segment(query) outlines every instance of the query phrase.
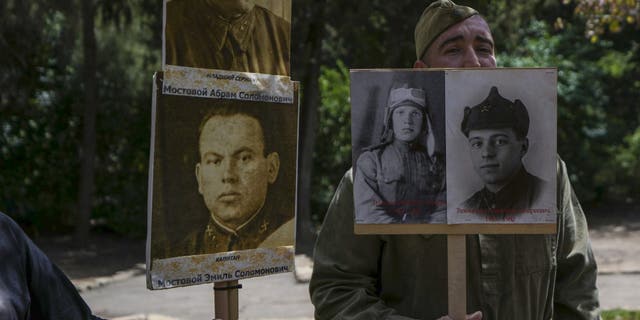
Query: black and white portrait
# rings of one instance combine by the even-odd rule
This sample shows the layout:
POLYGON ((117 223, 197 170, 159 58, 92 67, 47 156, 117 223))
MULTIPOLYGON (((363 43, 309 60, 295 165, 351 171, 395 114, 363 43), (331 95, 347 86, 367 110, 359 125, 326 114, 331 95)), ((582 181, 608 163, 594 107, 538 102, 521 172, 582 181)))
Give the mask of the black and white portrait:
POLYGON ((363 70, 351 72, 352 132, 354 179, 355 222, 359 224, 401 224, 446 223, 446 195, 444 149, 443 73, 418 72, 407 70, 368 71, 363 70))
POLYGON ((556 75, 554 69, 518 69, 502 70, 497 69, 486 71, 448 71, 446 86, 447 96, 447 181, 449 188, 448 223, 556 223, 555 184, 556 155, 556 75))

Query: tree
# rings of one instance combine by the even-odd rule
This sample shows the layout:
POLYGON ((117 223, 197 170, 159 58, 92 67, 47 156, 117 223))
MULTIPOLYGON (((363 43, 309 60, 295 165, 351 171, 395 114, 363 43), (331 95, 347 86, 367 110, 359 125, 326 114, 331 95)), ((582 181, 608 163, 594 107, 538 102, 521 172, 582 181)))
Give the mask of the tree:
MULTIPOLYGON (((80 168, 81 133, 84 89, 87 83, 83 79, 83 49, 81 36, 81 15, 77 7, 80 2, 65 1, 61 2, 38 1, 22 2, 9 0, 1 3, 0 54, 0 83, 3 89, 0 93, 0 163, 0 209, 15 218, 32 233, 47 232, 70 232, 78 225, 74 214, 78 211, 80 168)), ((140 235, 144 233, 149 133, 151 74, 159 68, 161 12, 162 8, 154 1, 141 0, 137 1, 100 2, 94 17, 94 32, 96 55, 94 60, 96 85, 94 97, 101 107, 96 109, 96 124, 87 126, 95 129, 95 156, 89 157, 95 165, 95 193, 89 202, 92 209, 90 217, 105 227, 118 232, 140 235)))

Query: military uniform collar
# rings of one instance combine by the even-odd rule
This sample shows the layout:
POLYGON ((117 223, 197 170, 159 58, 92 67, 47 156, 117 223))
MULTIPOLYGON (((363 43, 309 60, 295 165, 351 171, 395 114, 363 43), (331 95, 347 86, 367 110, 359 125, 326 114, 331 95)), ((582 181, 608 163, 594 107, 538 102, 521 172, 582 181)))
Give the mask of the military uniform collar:
POLYGON ((500 205, 511 202, 519 197, 522 192, 523 194, 523 189, 527 187, 527 182, 530 175, 522 166, 516 175, 504 186, 498 192, 493 192, 487 189, 486 186, 481 190, 480 197, 481 206, 486 206, 487 209, 495 209, 497 205, 500 205))
MULTIPOLYGON (((251 37, 255 23, 256 17, 256 6, 241 16, 231 20, 224 18, 217 14, 204 15, 203 18, 207 20, 210 30, 215 30, 215 33, 220 36, 212 37, 215 49, 219 52, 223 48, 225 43, 232 37, 239 46, 242 51, 246 51, 250 43, 251 37)), ((211 6, 205 2, 204 5, 211 6)))
POLYGON ((416 139, 416 141, 411 142, 407 142, 396 139, 395 138, 391 144, 400 151, 409 152, 407 151, 417 150, 421 150, 425 149, 417 140, 419 140, 420 139, 416 139))
POLYGON ((213 237, 216 233, 216 228, 220 229, 225 232, 232 235, 237 236, 240 231, 248 225, 254 220, 256 220, 256 216, 262 211, 262 207, 256 211, 249 219, 239 226, 237 228, 233 229, 225 225, 218 219, 212 214, 205 230, 205 234, 209 237, 213 237))

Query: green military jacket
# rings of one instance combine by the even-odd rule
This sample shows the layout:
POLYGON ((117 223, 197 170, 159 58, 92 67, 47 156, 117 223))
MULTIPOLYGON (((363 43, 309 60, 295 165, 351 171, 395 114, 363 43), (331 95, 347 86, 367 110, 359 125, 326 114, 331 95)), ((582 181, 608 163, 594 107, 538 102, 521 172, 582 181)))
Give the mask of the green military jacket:
MULTIPOLYGON (((447 270, 446 235, 353 235, 354 210, 352 173, 348 170, 339 186, 328 211, 315 247, 313 272, 310 284, 310 292, 317 319, 435 319, 447 314, 447 270)), ((564 162, 558 160, 558 233, 553 235, 467 235, 467 250, 468 290, 467 295, 468 313, 482 310, 485 319, 525 320, 530 319, 599 319, 599 305, 596 284, 597 269, 589 241, 585 217, 568 179, 564 162)))

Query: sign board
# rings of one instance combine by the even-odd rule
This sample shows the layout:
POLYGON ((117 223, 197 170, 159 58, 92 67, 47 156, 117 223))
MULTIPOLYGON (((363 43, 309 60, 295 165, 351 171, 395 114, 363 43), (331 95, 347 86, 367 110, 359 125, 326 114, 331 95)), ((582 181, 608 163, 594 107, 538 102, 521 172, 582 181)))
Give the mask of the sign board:
POLYGON ((441 69, 437 70, 399 69, 351 70, 352 135, 354 174, 355 232, 364 234, 427 233, 452 234, 481 233, 555 233, 557 215, 556 192, 557 70, 551 68, 501 69, 441 69))
POLYGON ((233 280, 293 271, 297 158, 297 126, 298 120, 297 83, 292 83, 288 77, 202 70, 182 70, 176 73, 157 73, 154 80, 149 185, 147 251, 147 286, 152 290, 204 283, 233 280), (224 87, 231 97, 199 93, 194 88, 212 93, 211 81, 218 87, 224 87), (206 76, 212 74, 232 75, 225 80, 206 76), (241 92, 261 99, 237 99, 241 92))

